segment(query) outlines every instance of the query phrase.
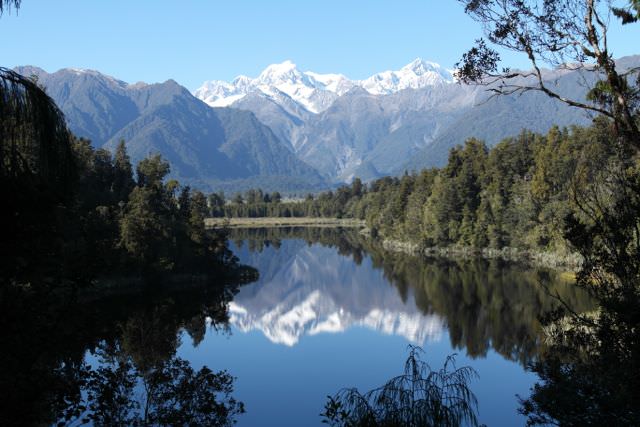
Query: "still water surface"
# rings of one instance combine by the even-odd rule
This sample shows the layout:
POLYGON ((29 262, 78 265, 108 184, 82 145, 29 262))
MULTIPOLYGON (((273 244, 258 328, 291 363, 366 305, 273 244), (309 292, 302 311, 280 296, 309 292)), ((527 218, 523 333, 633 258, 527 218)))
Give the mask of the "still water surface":
POLYGON ((225 333, 210 327, 197 346, 186 332, 182 333, 178 356, 190 361, 195 369, 207 364, 212 370, 227 369, 236 379, 234 396, 245 403, 247 412, 238 417, 238 426, 321 426, 321 414, 327 396, 345 387, 356 387, 361 391, 369 390, 402 373, 408 345, 419 345, 425 350, 424 359, 435 369, 441 367, 447 356, 456 353, 457 366, 471 365, 480 376, 470 384, 479 401, 479 421, 490 426, 524 425, 525 419, 517 413, 519 395, 526 398, 537 377, 525 371, 525 364, 536 357, 542 344, 538 316, 553 304, 539 284, 544 283, 561 293, 566 299, 580 305, 580 298, 570 287, 554 278, 554 274, 499 262, 426 260, 399 254, 387 253, 354 231, 321 229, 235 230, 231 247, 242 263, 258 268, 260 275, 259 281, 243 286, 229 304, 229 330, 225 333))

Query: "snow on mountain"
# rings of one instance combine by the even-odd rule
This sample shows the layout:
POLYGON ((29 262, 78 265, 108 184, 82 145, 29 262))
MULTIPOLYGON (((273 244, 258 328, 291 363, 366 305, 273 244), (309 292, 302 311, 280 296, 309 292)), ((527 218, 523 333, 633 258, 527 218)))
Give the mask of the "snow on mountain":
MULTIPOLYGON (((241 290, 229 305, 230 323, 241 332, 261 331, 271 342, 288 346, 295 346, 302 337, 328 333, 340 333, 356 327, 366 328, 388 335, 402 336, 410 342, 419 345, 440 339, 445 329, 444 320, 435 314, 425 314, 417 306, 414 299, 403 300, 394 287, 390 287, 382 272, 371 268, 371 261, 366 259, 360 267, 331 248, 314 245, 310 247, 305 244, 296 246, 290 242, 283 242, 286 259, 272 274, 267 274, 256 283, 241 290)), ((280 252, 267 248, 260 256, 266 258, 277 256, 280 252)), ((264 265, 260 271, 269 271, 264 265)), ((249 258, 240 258, 246 263, 249 258)))
POLYGON ((453 77, 451 73, 436 63, 425 61, 419 58, 397 71, 387 71, 376 74, 367 79, 360 82, 359 85, 372 94, 377 95, 383 95, 395 93, 401 90, 408 89, 418 89, 426 87, 449 83, 453 82, 453 77))
POLYGON ((364 316, 357 316, 345 310, 316 290, 299 304, 292 307, 285 303, 276 305, 273 309, 262 314, 251 313, 245 308, 233 302, 229 303, 230 322, 244 333, 256 330, 262 332, 271 342, 292 347, 305 335, 311 336, 323 333, 340 333, 355 327, 362 327, 388 335, 402 336, 410 342, 417 345, 423 345, 427 342, 440 340, 445 327, 443 320, 436 315, 424 315, 414 308, 404 311, 373 309, 364 316))
POLYGON ((269 65, 255 80, 245 76, 240 76, 230 82, 215 80, 205 82, 193 95, 214 107, 229 106, 250 93, 259 91, 270 97, 279 91, 286 94, 311 112, 318 113, 325 110, 338 98, 357 86, 362 87, 370 93, 376 95, 391 94, 407 88, 420 88, 453 82, 453 77, 451 73, 437 64, 419 59, 417 59, 398 71, 384 71, 362 81, 352 80, 340 74, 323 74, 300 71, 294 63, 288 60, 281 63, 269 65))

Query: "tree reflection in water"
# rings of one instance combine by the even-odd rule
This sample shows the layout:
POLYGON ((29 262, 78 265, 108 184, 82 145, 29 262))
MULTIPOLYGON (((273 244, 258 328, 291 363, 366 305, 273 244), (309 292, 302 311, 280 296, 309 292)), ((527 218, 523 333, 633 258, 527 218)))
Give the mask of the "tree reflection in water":
POLYGON ((118 292, 127 294, 107 296, 103 289, 99 292, 83 291, 79 293, 61 286, 30 292, 8 286, 3 287, 2 303, 3 347, 0 377, 0 417, 4 425, 38 425, 56 423, 63 425, 202 425, 225 426, 233 424, 236 416, 244 412, 244 405, 232 397, 234 377, 226 371, 214 372, 206 367, 196 370, 187 361, 176 356, 181 335, 188 335, 196 345, 203 339, 208 324, 224 333, 228 330, 227 306, 239 286, 188 280, 167 285, 153 283, 152 289, 137 287, 133 293, 128 285, 118 292))
MULTIPOLYGON (((426 315, 437 315, 445 320, 453 347, 465 351, 470 357, 485 357, 489 350, 493 349, 507 359, 517 361, 523 366, 535 361, 545 347, 543 328, 539 320, 541 316, 557 307, 559 302, 548 294, 557 293, 578 311, 589 310, 592 305, 586 293, 561 279, 557 272, 508 263, 500 260, 457 260, 437 258, 426 259, 401 253, 385 251, 379 243, 360 234, 354 229, 299 228, 234 229, 230 237, 237 243, 244 241, 250 251, 260 251, 269 246, 279 246, 280 241, 287 238, 305 239, 308 244, 317 243, 334 248, 343 256, 351 257, 356 265, 360 264, 366 256, 370 257, 372 266, 383 271, 384 277, 396 287, 401 298, 406 301, 411 294, 417 306, 426 315)), ((265 271, 273 270, 278 267, 264 264, 265 271)))
POLYGON ((66 424, 89 423, 100 425, 200 425, 223 426, 231 425, 234 417, 244 412, 244 406, 232 397, 234 378, 226 371, 215 373, 205 366, 197 372, 190 366, 189 362, 174 355, 159 361, 145 370, 135 363, 133 358, 120 348, 111 346, 97 349, 99 364, 96 369, 86 365, 79 370, 78 386, 82 393, 75 401, 69 402, 58 416, 58 420, 66 424))

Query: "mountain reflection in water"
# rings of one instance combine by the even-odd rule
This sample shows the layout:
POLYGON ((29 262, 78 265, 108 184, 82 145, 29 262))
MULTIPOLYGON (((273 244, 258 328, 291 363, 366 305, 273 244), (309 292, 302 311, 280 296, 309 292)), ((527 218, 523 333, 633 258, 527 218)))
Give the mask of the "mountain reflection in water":
POLYGON ((559 280, 556 273, 493 261, 479 260, 460 262, 438 259, 426 260, 404 254, 386 252, 380 247, 354 230, 299 228, 278 228, 274 229, 235 229, 230 237, 236 241, 232 248, 243 263, 256 267, 261 275, 259 282, 243 287, 229 305, 230 323, 243 332, 259 330, 272 342, 289 346, 296 345, 303 336, 343 332, 358 325, 381 333, 401 336, 411 343, 421 345, 441 338, 447 329, 453 348, 463 349, 472 357, 485 356, 491 347, 508 359, 527 363, 539 352, 543 344, 539 316, 553 306, 554 301, 542 284, 579 310, 589 307, 587 298, 576 289, 559 280))
POLYGON ((395 288, 389 286, 381 270, 372 269, 369 257, 362 262, 366 265, 357 265, 350 259, 340 255, 334 249, 318 245, 307 245, 303 240, 285 242, 286 248, 264 248, 258 259, 247 261, 245 251, 235 250, 244 262, 252 263, 272 257, 280 258, 281 251, 287 251, 286 258, 279 262, 280 268, 262 276, 259 282, 242 290, 230 305, 230 322, 242 331, 260 330, 272 342, 292 346, 296 344, 302 336, 342 332, 354 326, 362 326, 384 333, 404 336, 410 342, 420 345, 431 339, 441 338, 444 323, 438 315, 424 315, 413 300, 404 302, 395 288))
POLYGON ((535 379, 522 368, 539 355, 545 342, 537 318, 555 304, 541 283, 580 311, 590 306, 584 296, 550 272, 482 260, 462 262, 418 258, 384 251, 377 243, 353 230, 300 228, 284 229, 234 230, 232 248, 242 263, 258 268, 260 281, 246 284, 221 282, 215 278, 181 276, 141 282, 111 278, 97 287, 69 282, 28 290, 6 285, 0 298, 0 323, 5 351, 0 352, 0 424, 5 425, 45 425, 62 421, 112 425, 145 424, 181 424, 185 420, 227 423, 237 420, 240 426, 268 425, 293 426, 322 424, 319 416, 327 395, 345 387, 372 388, 398 374, 408 343, 422 345, 431 366, 440 366, 449 354, 459 352, 459 364, 476 368, 481 378, 472 386, 479 400, 479 420, 490 425, 517 425, 525 422, 517 412, 516 393, 525 394, 535 379))

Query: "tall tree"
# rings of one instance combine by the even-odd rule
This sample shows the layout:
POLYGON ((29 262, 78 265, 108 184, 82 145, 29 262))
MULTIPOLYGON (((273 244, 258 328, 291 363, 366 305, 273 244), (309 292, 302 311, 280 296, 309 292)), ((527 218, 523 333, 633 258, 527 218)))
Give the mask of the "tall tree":
POLYGON ((528 57, 533 70, 523 71, 499 68, 500 57, 498 52, 483 39, 477 40, 476 45, 465 54, 458 65, 461 81, 490 85, 490 90, 497 94, 510 94, 518 92, 541 91, 549 96, 572 106, 596 112, 612 119, 623 144, 629 144, 636 150, 640 149, 640 131, 635 116, 640 106, 638 84, 632 82, 631 77, 638 74, 639 68, 623 71, 617 69, 607 35, 612 14, 620 17, 625 22, 632 22, 637 16, 640 5, 637 0, 630 0, 628 9, 614 8, 610 0, 457 0, 465 5, 465 12, 484 25, 487 40, 495 46, 522 53, 528 57), (584 76, 585 82, 592 87, 587 101, 565 97, 548 82, 542 67, 548 64, 560 69, 577 70, 584 76))
POLYGON ((15 6, 16 10, 19 9, 19 8, 21 4, 21 0, 0 0, 0 15, 2 15, 5 11, 9 11, 10 13, 11 8, 15 6))
MULTIPOLYGON (((585 425, 638 425, 640 421, 640 315, 640 165, 637 160, 640 149, 639 115, 640 111, 640 79, 632 80, 640 69, 618 71, 607 37, 612 14, 626 24, 637 22, 640 4, 637 0, 626 1, 627 8, 616 7, 612 0, 460 0, 465 6, 466 12, 483 24, 489 41, 498 46, 527 54, 533 68, 530 72, 498 70, 499 54, 482 39, 464 57, 459 65, 461 81, 485 84, 497 95, 536 90, 572 106, 599 113, 608 119, 607 128, 616 138, 606 135, 602 142, 615 148, 615 155, 593 167, 593 153, 587 153, 557 170, 548 164, 534 176, 533 195, 544 203, 557 188, 567 170, 572 172, 572 200, 577 208, 564 219, 565 237, 582 256, 584 261, 577 275, 577 285, 587 290, 598 301, 599 309, 590 315, 578 314, 567 305, 548 317, 549 352, 533 366, 543 382, 535 386, 531 397, 522 402, 522 412, 529 416, 528 424, 585 425), (541 67, 545 64, 581 72, 590 88, 586 102, 565 97, 548 85, 541 67)), ((546 158, 562 158, 562 153, 553 148, 547 152, 539 151, 536 161, 546 158)), ((550 134, 550 144, 558 136, 550 134)))
POLYGON ((135 185, 135 182, 133 178, 133 170, 129 156, 126 150, 126 146, 124 140, 121 140, 116 149, 114 156, 114 172, 113 191, 117 200, 122 201, 126 201, 129 194, 135 185))

